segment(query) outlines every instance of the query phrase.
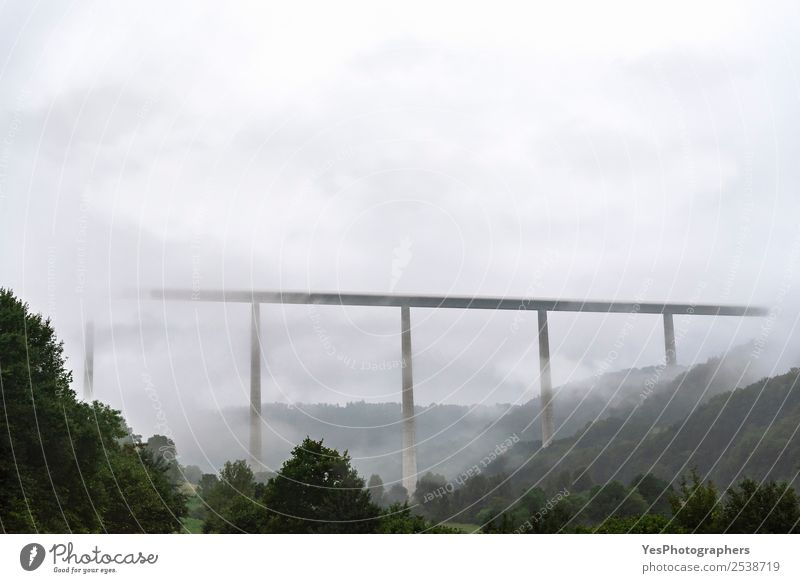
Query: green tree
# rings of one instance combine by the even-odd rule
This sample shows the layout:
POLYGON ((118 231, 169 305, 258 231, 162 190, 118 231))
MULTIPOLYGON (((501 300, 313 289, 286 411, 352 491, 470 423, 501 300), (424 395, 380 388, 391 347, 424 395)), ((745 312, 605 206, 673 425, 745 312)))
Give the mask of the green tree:
POLYGON ((530 514, 526 520, 516 526, 522 534, 541 534, 566 532, 573 528, 573 519, 577 513, 581 503, 576 494, 561 498, 557 496, 548 500, 541 506, 530 514))
POLYGON ((182 529, 180 518, 186 514, 186 497, 175 488, 168 474, 167 464, 163 460, 155 458, 148 449, 127 445, 120 448, 114 448, 107 452, 109 456, 109 465, 104 476, 104 508, 102 526, 105 531, 112 533, 170 533, 182 529))
POLYGON ((415 491, 412 498, 417 505, 417 510, 428 519, 439 522, 447 519, 451 516, 450 507, 450 494, 447 481, 443 475, 427 472, 418 480, 415 491))
POLYGON ((265 528, 265 532, 286 533, 364 533, 376 531, 380 510, 371 500, 363 480, 351 466, 349 455, 324 446, 322 440, 316 441, 307 437, 303 442, 292 450, 292 457, 284 463, 278 475, 267 483, 263 499, 265 505, 269 510, 269 517, 265 528))
POLYGON ((669 501, 669 496, 672 491, 671 485, 667 482, 658 478, 652 474, 639 474, 631 482, 630 487, 636 490, 650 507, 648 511, 651 514, 667 515, 671 514, 671 507, 669 501))
POLYGON ((586 517, 594 523, 602 522, 614 516, 620 517, 641 515, 647 510, 647 504, 637 491, 628 489, 618 481, 612 481, 602 486, 595 486, 592 490, 592 496, 585 512, 586 517))
MULTIPOLYGON (((203 531, 207 533, 263 533, 268 517, 266 509, 262 503, 256 499, 256 484, 252 470, 243 459, 232 462, 226 462, 217 481, 211 487, 207 494, 204 489, 201 498, 208 508, 206 521, 203 526, 203 531)), ((210 479, 206 483, 213 483, 210 479)))
POLYGON ((481 532, 488 534, 505 534, 513 532, 517 528, 517 524, 513 516, 508 512, 495 513, 494 509, 485 509, 478 513, 478 521, 482 523, 481 532))
POLYGON ((727 492, 721 520, 725 532, 752 534, 760 533, 785 534, 797 532, 800 519, 800 507, 794 490, 787 482, 761 484, 751 479, 745 479, 727 492))
POLYGON ((613 517, 606 520, 596 527, 580 527, 577 532, 603 534, 678 534, 686 532, 668 518, 660 515, 652 514, 647 514, 641 516, 613 517))
POLYGON ((424 517, 412 514, 408 504, 393 504, 386 509, 381 516, 378 524, 377 533, 384 534, 412 534, 417 533, 440 534, 454 533, 459 532, 453 529, 426 521, 424 517))
POLYGON ((208 496, 218 481, 217 475, 213 474, 203 474, 198 484, 199 488, 199 493, 204 496, 208 496))
POLYGON ((79 401, 70 386, 72 376, 65 366, 63 349, 49 321, 29 311, 28 306, 17 299, 10 290, 0 289, 0 476, 0 528, 5 532, 169 532, 180 527, 179 517, 185 513, 185 500, 164 479, 164 469, 140 453, 120 413, 98 402, 86 403, 79 401), (130 445, 121 444, 127 438, 130 445))
POLYGON ((686 531, 692 533, 714 533, 719 532, 721 510, 717 488, 710 479, 705 485, 694 467, 690 472, 688 480, 685 475, 681 479, 677 492, 669 496, 675 523, 686 531))

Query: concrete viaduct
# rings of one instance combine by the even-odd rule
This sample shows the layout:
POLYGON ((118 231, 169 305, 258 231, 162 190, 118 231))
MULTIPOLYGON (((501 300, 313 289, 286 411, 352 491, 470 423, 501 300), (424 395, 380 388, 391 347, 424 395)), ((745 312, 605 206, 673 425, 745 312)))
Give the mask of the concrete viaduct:
MULTIPOLYGON (((513 297, 454 296, 289 291, 209 290, 166 289, 152 291, 152 299, 166 300, 237 303, 250 304, 251 325, 250 394, 250 432, 249 445, 251 461, 259 463, 261 459, 261 353, 260 304, 305 304, 351 306, 395 307, 400 309, 402 373, 402 483, 410 495, 415 489, 417 477, 411 330, 411 308, 429 308, 536 311, 538 318, 538 326, 542 446, 547 447, 553 439, 554 428, 548 321, 548 312, 634 313, 662 315, 667 367, 677 364, 673 315, 734 316, 747 317, 767 315, 767 309, 749 306, 619 301, 594 301, 513 297)), ((91 397, 92 385, 91 373, 93 336, 87 327, 87 342, 85 390, 91 397)))

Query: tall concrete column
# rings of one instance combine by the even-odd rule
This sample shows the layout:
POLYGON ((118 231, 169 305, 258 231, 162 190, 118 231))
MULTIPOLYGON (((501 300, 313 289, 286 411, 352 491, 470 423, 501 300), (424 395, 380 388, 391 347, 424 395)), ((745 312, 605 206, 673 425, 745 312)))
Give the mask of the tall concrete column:
POLYGON ((401 408, 403 423, 402 432, 402 483, 410 497, 415 490, 417 478, 417 468, 415 448, 415 428, 413 386, 410 310, 408 306, 402 306, 401 313, 402 389, 402 404, 401 408))
POLYGON ((668 367, 677 365, 677 362, 674 327, 673 318, 673 314, 669 312, 664 312, 663 315, 664 326, 665 344, 666 364, 668 367))
POLYGON ((252 469, 260 469, 261 459, 261 356, 260 333, 260 307, 259 303, 252 303, 251 308, 251 349, 250 372, 250 428, 249 447, 252 469))
POLYGON ((542 447, 548 447, 552 441, 554 433, 554 425, 552 405, 552 384, 550 366, 550 358, 549 335, 546 310, 538 310, 538 322, 539 330, 538 334, 539 352, 540 374, 540 397, 541 417, 542 439, 542 447))
POLYGON ((94 399, 93 384, 94 354, 94 323, 90 320, 85 323, 84 350, 84 387, 83 385, 84 400, 90 402, 94 399))

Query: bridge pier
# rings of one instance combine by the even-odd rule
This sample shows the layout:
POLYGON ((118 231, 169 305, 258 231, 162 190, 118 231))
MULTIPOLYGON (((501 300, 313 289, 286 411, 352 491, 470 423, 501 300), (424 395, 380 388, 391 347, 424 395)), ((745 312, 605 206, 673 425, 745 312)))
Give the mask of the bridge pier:
POLYGON ((401 306, 401 341, 402 397, 401 409, 402 419, 402 483, 410 498, 414 492, 417 479, 417 468, 415 446, 416 439, 415 432, 412 361, 410 311, 409 306, 401 306))
POLYGON ((671 367, 677 364, 675 337, 673 318, 673 314, 670 312, 664 312, 663 317, 665 341, 665 347, 666 363, 667 367, 671 367))
POLYGON ((87 320, 85 324, 84 349, 84 387, 83 385, 84 400, 90 402, 94 399, 93 386, 94 354, 94 325, 91 320, 87 320))
POLYGON ((260 330, 260 305, 254 301, 251 305, 251 348, 250 371, 250 427, 249 444, 250 462, 254 471, 260 470, 262 458, 261 453, 261 359, 260 330))
POLYGON ((538 310, 538 333, 539 353, 540 375, 540 397, 542 440, 542 447, 548 447, 552 441, 554 433, 554 425, 552 403, 552 384, 550 366, 550 358, 549 335, 546 310, 538 310))

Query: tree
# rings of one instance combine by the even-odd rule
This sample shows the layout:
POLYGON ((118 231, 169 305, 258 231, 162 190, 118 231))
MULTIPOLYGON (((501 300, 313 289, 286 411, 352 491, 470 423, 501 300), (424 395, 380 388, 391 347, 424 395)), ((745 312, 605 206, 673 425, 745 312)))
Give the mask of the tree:
POLYGON ((153 458, 164 464, 168 475, 173 484, 177 484, 185 480, 177 460, 177 449, 173 440, 165 436, 156 434, 147 439, 146 446, 151 453, 153 458))
POLYGON ((751 479, 745 479, 727 492, 721 520, 724 532, 751 534, 761 533, 786 534, 797 532, 800 519, 800 509, 794 489, 787 482, 761 484, 751 479))
POLYGON ((494 513, 493 510, 486 509, 478 514, 478 520, 483 524, 481 531, 487 534, 501 534, 514 532, 517 526, 513 517, 507 512, 494 513))
POLYGON ((276 474, 274 472, 266 470, 261 470, 253 473, 254 479, 257 485, 266 485, 271 478, 275 477, 276 474))
POLYGON ((502 474, 493 475, 488 477, 484 474, 477 474, 467 479, 460 488, 455 489, 450 499, 450 511, 453 516, 458 515, 458 521, 473 522, 478 520, 478 514, 483 506, 487 504, 494 504, 498 502, 508 504, 507 500, 511 497, 511 489, 506 476, 502 474))
POLYGON ((10 290, 0 289, 0 459, 0 527, 4 532, 75 533, 102 532, 169 532, 180 527, 179 517, 185 513, 185 501, 164 478, 164 469, 140 453, 120 413, 98 402, 86 403, 79 401, 70 386, 72 376, 65 366, 63 347, 49 321, 29 311, 28 306, 17 299, 10 290), (131 443, 123 445, 126 436, 131 443))
POLYGON ((664 516, 653 514, 647 514, 641 516, 613 517, 606 520, 596 527, 581 527, 578 532, 602 534, 680 534, 685 532, 672 521, 664 516))
POLYGON ((408 494, 406 488, 399 483, 394 483, 385 494, 383 499, 384 505, 390 506, 394 504, 405 504, 408 500, 408 494))
POLYGON ((721 513, 721 509, 718 503, 719 496, 715 485, 710 480, 704 485, 695 467, 690 471, 689 480, 684 475, 681 479, 677 493, 671 494, 669 498, 674 516, 674 520, 678 526, 691 533, 714 533, 719 532, 719 521, 721 513))
POLYGON ((198 466, 194 465, 189 465, 182 468, 181 472, 186 482, 197 485, 199 483, 203 475, 202 470, 198 466))
POLYGON ((402 504, 393 504, 388 507, 381 516, 376 533, 385 534, 412 534, 417 533, 440 534, 450 534, 458 532, 454 529, 426 521, 422 516, 412 514, 407 502, 402 504))
POLYGON ((631 482, 630 487, 636 490, 642 497, 650 507, 648 512, 652 514, 669 515, 671 512, 671 507, 669 501, 669 494, 672 493, 672 486, 667 482, 658 478, 652 474, 639 474, 631 482))
POLYGON ((372 502, 379 506, 383 506, 384 490, 383 482, 380 476, 376 474, 372 474, 367 483, 367 488, 370 494, 372 502))
POLYGON ((244 459, 231 462, 226 462, 217 481, 207 480, 201 498, 208 507, 207 518, 202 530, 207 533, 256 533, 263 532, 268 518, 266 508, 256 498, 256 484, 253 473, 244 459), (210 491, 206 493, 205 488, 212 484, 210 491))
POLYGON ((640 515, 646 511, 647 505, 641 495, 635 490, 630 490, 619 482, 613 481, 601 486, 595 486, 592 490, 592 496, 588 507, 585 512, 586 516, 593 522, 602 522, 614 516, 620 517, 640 515))
POLYGON ((380 509, 372 502, 363 480, 352 467, 347 451, 341 454, 337 450, 323 446, 323 440, 316 441, 307 437, 303 442, 292 450, 292 457, 284 463, 278 475, 267 483, 263 499, 265 505, 269 510, 269 517, 265 526, 265 532, 282 533, 366 533, 376 531, 380 509))
POLYGON ((218 481, 217 475, 213 474, 203 474, 199 482, 199 492, 204 496, 208 496, 218 481))
POLYGON ((113 533, 170 533, 182 529, 180 518, 187 513, 186 499, 173 484, 167 472, 167 464, 162 460, 155 458, 149 450, 140 446, 126 446, 108 451, 110 464, 104 478, 107 501, 104 506, 102 527, 105 531, 113 533))
POLYGON ((452 483, 448 489, 448 483, 446 479, 443 475, 427 472, 418 480, 415 491, 412 498, 417 505, 417 510, 427 518, 439 522, 447 519, 451 516, 450 507, 452 483))
POLYGON ((580 468, 573 473, 572 477, 573 481, 572 485, 569 489, 573 490, 576 492, 585 492, 590 490, 595 485, 588 467, 580 468))
MULTIPOLYGON (((547 500, 543 500, 541 505, 529 509, 528 517, 523 521, 513 525, 521 534, 542 534, 563 532, 570 528, 574 517, 582 504, 576 495, 561 497, 557 495, 547 500)), ((532 498, 527 502, 533 502, 532 498)))

